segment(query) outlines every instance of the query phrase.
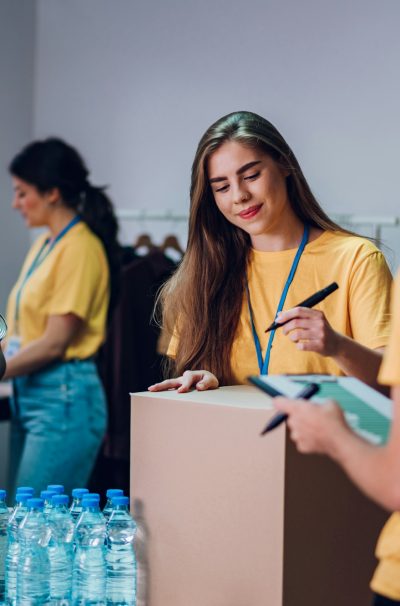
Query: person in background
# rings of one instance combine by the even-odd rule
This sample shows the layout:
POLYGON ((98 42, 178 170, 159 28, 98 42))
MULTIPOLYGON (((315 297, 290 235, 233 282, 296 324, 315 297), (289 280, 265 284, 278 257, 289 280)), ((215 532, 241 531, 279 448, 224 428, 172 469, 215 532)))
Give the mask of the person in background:
POLYGON ((378 377, 379 381, 383 384, 391 386, 391 395, 393 402, 393 417, 390 435, 387 444, 382 447, 373 446, 354 434, 346 423, 342 411, 334 401, 328 401, 324 406, 282 398, 274 398, 274 405, 281 411, 289 415, 288 424, 292 438, 300 452, 324 454, 329 456, 340 465, 356 485, 369 497, 387 509, 396 512, 392 514, 385 526, 378 541, 376 552, 379 563, 372 580, 371 587, 375 593, 373 606, 400 606, 400 364, 400 272, 393 285, 392 302, 392 328, 389 342, 378 377))
POLYGON ((152 392, 176 387, 180 393, 194 387, 198 390, 245 382, 248 375, 286 373, 317 373, 353 375, 375 386, 383 348, 388 340, 389 300, 391 275, 383 255, 370 241, 344 230, 328 217, 316 201, 291 149, 274 126, 259 115, 249 112, 235 112, 220 119, 207 130, 199 143, 192 169, 189 233, 187 251, 177 271, 162 290, 163 325, 172 337, 168 353, 173 358, 175 378, 150 386, 152 392), (331 283, 336 281, 340 288, 314 309, 295 307, 298 303, 331 283), (265 330, 275 318, 283 322, 290 320, 281 330, 265 334, 265 330))
MULTIPOLYGON (((2 347, 0 345, 0 381, 3 376, 5 372, 6 367, 6 363, 2 347)), ((0 344, 7 332, 7 326, 5 321, 2 315, 0 313, 0 344)))
POLYGON ((118 266, 117 222, 112 205, 102 188, 93 186, 88 179, 88 170, 78 151, 60 139, 50 138, 30 143, 12 161, 9 168, 14 186, 13 208, 18 210, 29 228, 44 227, 45 231, 34 243, 27 256, 18 279, 9 297, 7 312, 9 331, 6 347, 7 369, 4 378, 13 381, 10 466, 10 489, 13 494, 16 485, 30 485, 38 491, 54 481, 64 484, 66 491, 86 484, 106 428, 106 401, 93 358, 104 339, 108 310, 115 297, 118 266))

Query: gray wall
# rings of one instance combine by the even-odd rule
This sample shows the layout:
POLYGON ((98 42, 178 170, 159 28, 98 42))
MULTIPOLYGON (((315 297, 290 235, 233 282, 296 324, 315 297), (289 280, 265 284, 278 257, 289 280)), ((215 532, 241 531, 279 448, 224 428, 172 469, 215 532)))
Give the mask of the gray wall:
MULTIPOLYGON (((0 312, 4 313, 7 296, 19 270, 29 243, 29 237, 20 217, 11 210, 12 187, 7 171, 7 166, 12 156, 32 137, 33 102, 35 0, 0 0, 0 74, 1 82, 0 105, 1 126, 0 147, 0 215, 1 237, 0 262, 0 312)), ((0 487, 5 486, 6 450, 8 431, 8 423, 0 423, 0 487)))
POLYGON ((260 113, 273 121, 292 145, 317 196, 328 211, 391 214, 399 213, 398 186, 400 81, 398 71, 400 52, 399 20, 400 4, 397 0, 335 0, 247 0, 203 0, 199 2, 184 0, 135 2, 131 0, 38 0, 38 37, 34 129, 36 135, 59 133, 78 145, 90 161, 96 181, 110 183, 115 203, 122 208, 187 209, 190 164, 200 135, 213 120, 230 111, 246 108, 260 113))

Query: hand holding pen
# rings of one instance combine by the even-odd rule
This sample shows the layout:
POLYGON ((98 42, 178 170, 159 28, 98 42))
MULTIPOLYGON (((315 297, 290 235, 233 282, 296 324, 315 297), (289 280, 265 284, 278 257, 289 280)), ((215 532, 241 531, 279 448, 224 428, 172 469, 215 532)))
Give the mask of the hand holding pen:
MULTIPOLYGON (((260 435, 264 435, 268 432, 277 427, 289 417, 286 413, 279 413, 272 418, 261 433, 260 435)), ((306 385, 298 395, 295 399, 309 399, 319 391, 319 385, 315 383, 311 383, 306 385)))
MULTIPOLYGON (((328 286, 312 295, 295 306, 297 308, 312 308, 323 300, 332 293, 339 288, 337 282, 333 282, 328 286)), ((264 331, 267 332, 275 330, 290 321, 289 319, 282 321, 275 321, 264 331)))
POLYGON ((279 314, 274 325, 281 330, 282 333, 295 343, 297 349, 303 351, 308 351, 317 353, 321 355, 334 357, 340 348, 342 335, 333 329, 322 311, 309 308, 303 305, 310 301, 314 305, 316 300, 320 301, 322 295, 322 299, 338 288, 335 282, 327 288, 317 293, 318 297, 306 299, 300 305, 279 314))

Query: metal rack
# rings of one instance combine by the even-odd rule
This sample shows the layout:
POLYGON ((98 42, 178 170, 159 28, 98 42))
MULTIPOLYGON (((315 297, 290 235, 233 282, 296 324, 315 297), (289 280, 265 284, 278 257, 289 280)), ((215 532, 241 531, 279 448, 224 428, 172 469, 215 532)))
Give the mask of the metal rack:
MULTIPOLYGON (((396 227, 400 225, 400 217, 390 216, 359 215, 355 214, 337 214, 335 213, 331 215, 333 220, 344 227, 365 227, 372 230, 372 235, 379 246, 382 239, 382 229, 386 227, 396 227)), ((154 222, 174 222, 178 223, 187 222, 189 217, 187 213, 181 211, 165 210, 121 209, 117 211, 117 216, 121 221, 154 222)))

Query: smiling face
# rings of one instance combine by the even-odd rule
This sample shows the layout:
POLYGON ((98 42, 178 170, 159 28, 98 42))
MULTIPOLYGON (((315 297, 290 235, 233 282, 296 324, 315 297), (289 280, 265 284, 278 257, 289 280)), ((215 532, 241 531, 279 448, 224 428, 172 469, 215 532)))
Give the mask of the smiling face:
POLYGON ((49 219, 55 199, 54 190, 44 194, 40 193, 36 187, 16 177, 12 177, 14 192, 14 196, 12 204, 13 208, 19 211, 28 227, 39 227, 48 225, 49 219))
POLYGON ((289 201, 286 185, 286 173, 273 158, 261 150, 232 140, 224 143, 210 156, 207 167, 208 177, 217 207, 229 222, 249 233, 254 246, 254 238, 268 234, 275 234, 279 232, 285 219, 294 214, 289 201))

